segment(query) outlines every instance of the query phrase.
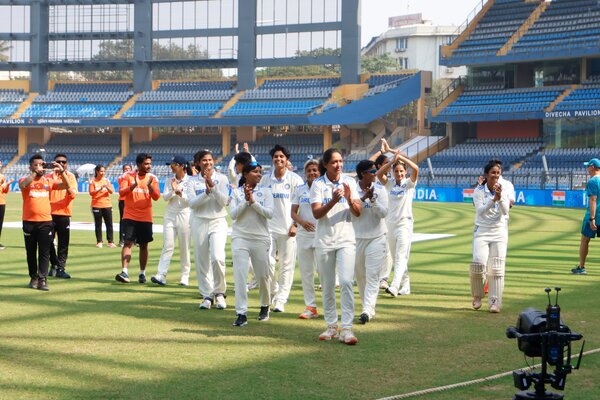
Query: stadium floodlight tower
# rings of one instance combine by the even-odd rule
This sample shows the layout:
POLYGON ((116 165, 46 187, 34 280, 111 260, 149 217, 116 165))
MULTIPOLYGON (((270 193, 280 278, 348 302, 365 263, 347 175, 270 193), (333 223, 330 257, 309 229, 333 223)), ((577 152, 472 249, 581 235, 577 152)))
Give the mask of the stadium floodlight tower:
POLYGON ((514 386, 522 390, 514 395, 513 400, 559 400, 564 399, 564 395, 547 391, 545 385, 549 383, 553 389, 564 390, 567 376, 574 369, 578 369, 582 358, 584 341, 580 351, 576 367, 571 366, 571 342, 582 339, 583 335, 573 332, 565 325, 560 316, 560 307, 558 303, 558 294, 561 288, 555 287, 556 295, 555 304, 551 305, 550 288, 545 288, 548 298, 548 304, 545 312, 529 308, 520 313, 515 327, 509 326, 506 331, 506 336, 511 339, 517 338, 519 350, 529 357, 541 357, 541 371, 537 373, 527 372, 523 370, 517 370, 513 371, 514 386), (548 365, 555 368, 553 373, 548 373, 548 365), (534 383, 535 392, 526 391, 534 383), (566 350, 566 363, 565 360, 565 348, 566 350))

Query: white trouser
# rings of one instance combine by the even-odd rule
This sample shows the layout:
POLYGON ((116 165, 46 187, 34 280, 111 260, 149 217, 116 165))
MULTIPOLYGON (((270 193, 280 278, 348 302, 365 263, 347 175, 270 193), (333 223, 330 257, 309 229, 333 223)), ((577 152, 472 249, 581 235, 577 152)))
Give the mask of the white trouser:
POLYGON ((181 279, 182 282, 187 282, 189 278, 190 268, 190 212, 188 208, 178 213, 168 213, 164 216, 163 223, 163 245, 158 264, 158 274, 166 276, 168 272, 170 263, 174 252, 175 242, 175 238, 177 237, 179 244, 180 251, 181 279))
POLYGON ((338 274, 340 289, 341 321, 341 328, 351 328, 354 316, 354 300, 353 285, 355 253, 355 247, 345 247, 337 249, 327 249, 317 248, 316 251, 317 264, 319 272, 319 277, 322 287, 322 294, 324 317, 327 326, 333 325, 337 325, 338 317, 335 295, 336 275, 336 269, 338 274))
POLYGON ((316 301, 315 282, 316 263, 314 243, 314 235, 307 236, 299 235, 297 237, 297 242, 298 264, 301 276, 305 306, 317 307, 316 301))
POLYGON ((393 266, 393 258, 390 250, 389 249, 389 245, 385 247, 387 247, 386 262, 383 264, 379 275, 379 279, 382 280, 386 280, 390 277, 393 266))
POLYGON ((488 227, 476 226, 474 231, 472 248, 473 254, 473 263, 482 264, 486 266, 486 273, 490 281, 490 292, 488 298, 489 303, 496 301, 501 304, 504 285, 505 261, 507 252, 508 236, 508 231, 505 226, 499 227, 488 227))
POLYGON ((269 306, 271 297, 270 292, 271 282, 269 249, 271 241, 267 238, 263 239, 250 239, 237 237, 232 239, 231 248, 233 266, 235 294, 235 308, 237 314, 246 314, 248 309, 247 281, 249 268, 251 262, 254 268, 255 275, 259 286, 260 306, 269 306))
POLYGON ((413 230, 413 219, 403 219, 400 224, 393 228, 388 225, 388 242, 393 261, 394 278, 390 286, 396 289, 401 289, 410 290, 410 282, 408 270, 408 261, 410 253, 413 230))
POLYGON ((199 292, 204 298, 209 298, 216 294, 224 294, 226 290, 225 269, 226 254, 225 250, 227 238, 227 222, 225 217, 212 219, 200 218, 192 217, 192 225, 194 249, 194 256, 197 275, 199 292))
POLYGON ((279 274, 276 273, 276 264, 272 262, 272 284, 271 291, 273 295, 273 303, 286 303, 290 293, 293 282, 296 258, 296 238, 285 234, 279 234, 271 233, 271 256, 273 260, 278 259, 277 265, 279 266, 279 274))
POLYGON ((375 317, 375 309, 377 298, 379 291, 379 276, 382 266, 387 262, 387 239, 385 234, 378 237, 370 239, 356 239, 356 251, 355 274, 357 282, 359 294, 362 304, 362 312, 368 314, 370 318, 375 317))

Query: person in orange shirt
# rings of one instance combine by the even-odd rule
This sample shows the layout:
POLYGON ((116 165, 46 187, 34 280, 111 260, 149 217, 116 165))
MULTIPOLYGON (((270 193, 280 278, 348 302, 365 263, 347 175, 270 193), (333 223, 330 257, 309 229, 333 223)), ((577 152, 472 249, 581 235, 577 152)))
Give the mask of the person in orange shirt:
POLYGON ((110 249, 116 247, 113 240, 112 202, 110 197, 114 192, 113 184, 105 178, 106 169, 101 163, 95 167, 95 174, 94 179, 90 180, 89 185, 89 193, 91 197, 91 206, 94 219, 96 240, 97 240, 96 247, 102 248, 103 244, 102 237, 102 221, 104 221, 106 227, 107 245, 110 249))
POLYGON ((24 237, 30 280, 28 287, 45 291, 49 290, 47 283, 47 276, 49 267, 50 249, 53 240, 54 228, 51 212, 50 193, 55 190, 69 190, 70 186, 69 180, 62 165, 56 162, 45 163, 41 154, 36 154, 29 159, 30 174, 20 179, 19 184, 23 200, 22 216, 24 237), (54 169, 61 181, 57 181, 50 177, 45 175, 45 168, 54 169))
POLYGON ((122 271, 114 277, 118 282, 129 283, 128 267, 131 260, 132 248, 136 242, 139 246, 139 262, 140 266, 139 283, 146 283, 145 271, 148 259, 148 243, 153 241, 153 235, 152 200, 157 201, 160 197, 160 192, 158 178, 150 173, 152 166, 152 156, 145 153, 139 153, 136 158, 137 171, 129 172, 121 182, 119 188, 119 194, 125 196, 125 203, 123 221, 124 244, 121 254, 122 271))
MULTIPOLYGON (((54 156, 54 162, 60 164, 63 169, 63 175, 69 180, 69 189, 53 190, 50 193, 51 214, 54 225, 54 232, 57 238, 57 248, 50 246, 50 270, 49 275, 58 278, 67 279, 71 278, 70 274, 66 272, 66 264, 68 256, 68 251, 70 239, 70 224, 72 213, 72 203, 77 193, 77 182, 76 177, 72 173, 68 171, 68 160, 65 154, 59 153, 54 156)), ((46 176, 55 181, 62 181, 58 171, 56 169, 46 176)))
MULTIPOLYGON (((123 247, 124 242, 123 237, 123 229, 122 222, 124 210, 124 206, 125 202, 124 203, 125 196, 120 194, 119 195, 118 205, 119 211, 119 247, 123 247)), ((127 174, 133 170, 133 167, 129 164, 124 164, 122 168, 123 173, 117 178, 119 188, 122 180, 126 178, 127 174)))
MULTIPOLYGON (((4 220, 6 205, 6 195, 10 189, 10 185, 13 181, 12 180, 8 181, 3 174, 0 174, 0 236, 1 238, 2 228, 4 220)), ((4 250, 5 246, 0 243, 0 250, 4 250)), ((2 161, 0 161, 0 170, 2 167, 2 161)))

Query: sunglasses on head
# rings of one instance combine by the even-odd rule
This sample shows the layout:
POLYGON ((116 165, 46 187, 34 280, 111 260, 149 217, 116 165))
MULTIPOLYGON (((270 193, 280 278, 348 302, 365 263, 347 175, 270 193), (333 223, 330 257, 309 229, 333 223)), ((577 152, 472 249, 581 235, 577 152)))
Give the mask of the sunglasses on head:
POLYGON ((248 167, 249 166, 253 168, 254 168, 259 166, 258 162, 254 161, 252 161, 248 163, 248 167))

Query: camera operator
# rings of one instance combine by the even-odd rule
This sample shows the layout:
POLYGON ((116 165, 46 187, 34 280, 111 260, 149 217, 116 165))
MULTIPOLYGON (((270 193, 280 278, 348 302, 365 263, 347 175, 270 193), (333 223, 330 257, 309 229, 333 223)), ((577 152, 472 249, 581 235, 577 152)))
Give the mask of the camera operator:
POLYGON ((29 161, 30 175, 19 179, 19 186, 23 200, 22 216, 24 237, 30 280, 28 287, 45 291, 49 290, 47 283, 47 279, 50 255, 50 249, 52 245, 54 230, 51 212, 50 193, 56 190, 69 190, 70 184, 65 168, 59 162, 45 163, 41 154, 34 154, 29 161), (50 175, 45 177, 45 168, 53 168, 56 175, 56 179, 50 175))

